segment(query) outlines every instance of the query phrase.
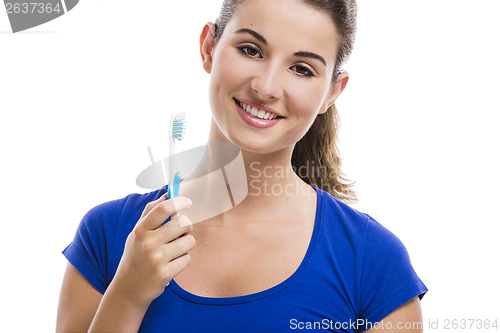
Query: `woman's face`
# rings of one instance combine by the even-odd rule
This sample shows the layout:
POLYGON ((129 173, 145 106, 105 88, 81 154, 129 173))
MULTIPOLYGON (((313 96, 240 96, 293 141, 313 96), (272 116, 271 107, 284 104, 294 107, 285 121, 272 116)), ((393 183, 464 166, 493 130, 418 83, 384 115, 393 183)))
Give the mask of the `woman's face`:
POLYGON ((331 18, 325 13, 307 5, 299 0, 253 0, 243 2, 228 23, 218 43, 213 44, 213 26, 206 26, 202 38, 202 50, 205 70, 211 74, 209 95, 213 118, 217 126, 212 126, 212 137, 227 139, 243 149, 258 153, 268 153, 287 148, 293 149, 295 143, 303 137, 318 114, 326 111, 343 89, 333 87, 331 80, 334 67, 337 47, 337 31, 331 18), (262 118, 276 118, 271 120, 262 118))

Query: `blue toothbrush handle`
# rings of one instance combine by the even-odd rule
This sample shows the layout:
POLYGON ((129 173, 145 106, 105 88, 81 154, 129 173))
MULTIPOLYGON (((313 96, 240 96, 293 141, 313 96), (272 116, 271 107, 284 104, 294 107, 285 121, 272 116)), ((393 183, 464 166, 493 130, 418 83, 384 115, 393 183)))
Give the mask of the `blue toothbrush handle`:
MULTIPOLYGON (((167 195, 167 200, 174 198, 179 196, 179 191, 181 179, 180 174, 179 172, 176 172, 173 180, 170 185, 169 183, 167 195)), ((167 223, 171 219, 170 216, 169 216, 166 221, 161 224, 167 223)))
POLYGON ((179 195, 179 191, 181 179, 180 174, 179 172, 176 172, 174 176, 173 182, 168 186, 168 191, 167 200, 173 198, 178 197, 179 195))

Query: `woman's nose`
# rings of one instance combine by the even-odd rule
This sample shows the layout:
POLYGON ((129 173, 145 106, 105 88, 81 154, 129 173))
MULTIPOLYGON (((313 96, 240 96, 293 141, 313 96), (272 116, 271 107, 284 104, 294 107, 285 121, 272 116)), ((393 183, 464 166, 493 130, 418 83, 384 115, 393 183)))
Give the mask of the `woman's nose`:
POLYGON ((283 93, 283 89, 280 80, 279 73, 277 68, 273 66, 267 66, 255 74, 251 81, 250 86, 253 91, 262 99, 278 99, 282 97, 283 93))

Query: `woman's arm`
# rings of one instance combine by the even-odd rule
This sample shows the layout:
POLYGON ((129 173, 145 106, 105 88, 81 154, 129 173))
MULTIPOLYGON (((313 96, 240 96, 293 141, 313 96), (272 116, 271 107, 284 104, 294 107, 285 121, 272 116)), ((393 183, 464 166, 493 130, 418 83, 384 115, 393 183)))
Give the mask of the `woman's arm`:
POLYGON ((415 297, 415 298, 406 303, 394 311, 384 318, 376 326, 373 322, 373 327, 362 332, 366 333, 389 333, 387 332, 396 333, 423 333, 423 321, 419 297, 415 297))
POLYGON ((56 332, 87 332, 93 319, 103 295, 94 288, 70 263, 68 263, 62 285, 59 301, 56 332))
POLYGON ((137 332, 148 306, 138 307, 125 299, 121 299, 110 287, 106 292, 104 296, 99 292, 70 264, 68 264, 63 282, 60 296, 57 320, 57 332, 82 332, 93 331, 95 326, 99 325, 99 331, 105 326, 112 331, 121 332, 137 332))

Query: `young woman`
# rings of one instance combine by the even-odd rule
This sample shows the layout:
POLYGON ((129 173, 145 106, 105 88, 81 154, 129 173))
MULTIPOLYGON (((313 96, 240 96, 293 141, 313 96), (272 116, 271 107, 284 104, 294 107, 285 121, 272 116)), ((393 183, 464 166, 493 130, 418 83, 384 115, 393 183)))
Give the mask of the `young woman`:
POLYGON ((427 290, 412 268, 405 248, 395 236, 369 216, 353 209, 342 202, 354 199, 354 195, 339 169, 340 164, 335 145, 337 118, 334 102, 347 85, 349 74, 339 70, 351 51, 355 31, 356 5, 354 0, 225 0, 217 22, 205 25, 199 40, 204 71, 211 75, 209 94, 212 117, 209 142, 229 142, 240 147, 247 173, 248 194, 239 205, 193 226, 183 212, 196 207, 197 201, 189 202, 189 190, 177 198, 166 200, 164 188, 144 195, 135 194, 97 206, 83 218, 74 241, 63 251, 69 262, 62 286, 57 325, 58 332, 92 331, 98 332, 285 332, 302 329, 341 332, 420 332, 422 319, 419 300, 427 290), (163 225, 165 219, 177 212, 182 215, 163 225))

